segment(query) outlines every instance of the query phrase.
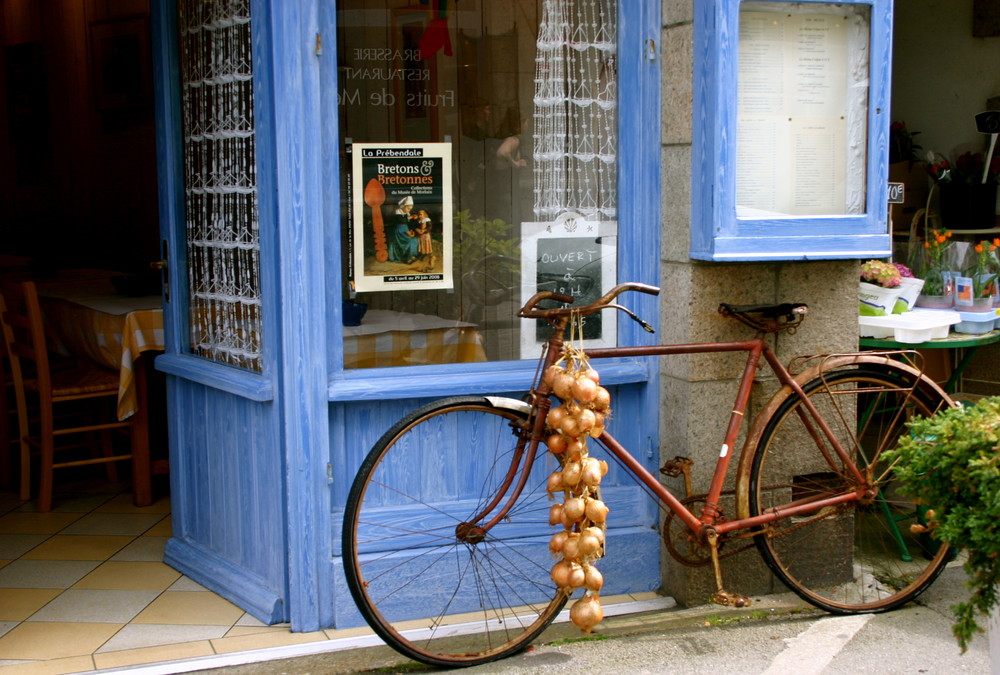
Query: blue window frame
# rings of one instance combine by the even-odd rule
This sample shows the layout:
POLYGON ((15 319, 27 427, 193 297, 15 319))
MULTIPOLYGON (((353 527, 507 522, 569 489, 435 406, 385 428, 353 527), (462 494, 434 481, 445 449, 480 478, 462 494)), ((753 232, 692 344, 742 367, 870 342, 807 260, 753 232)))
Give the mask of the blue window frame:
MULTIPOLYGON (((750 261, 885 257, 891 253, 891 238, 887 224, 887 176, 892 13, 890 0, 843 0, 835 3, 816 0, 768 2, 753 0, 706 0, 695 5, 694 103, 691 258, 714 261, 750 261), (857 159, 847 141, 837 146, 848 157, 843 165, 821 161, 818 154, 809 169, 827 174, 822 178, 847 189, 850 203, 850 183, 854 181, 853 206, 799 213, 792 209, 748 209, 740 180, 753 181, 753 166, 745 159, 742 168, 738 163, 741 151, 758 142, 763 148, 772 138, 739 125, 750 106, 736 96, 740 86, 741 58, 741 12, 775 11, 775 17, 790 17, 835 11, 845 15, 867 17, 866 38, 844 48, 846 62, 833 64, 849 74, 840 82, 848 89, 852 65, 865 58, 868 67, 852 75, 858 88, 868 84, 865 105, 852 123, 848 114, 846 135, 856 134, 855 150, 863 147, 865 154, 857 159)), ((776 173, 767 177, 781 190, 806 175, 793 169, 799 159, 792 151, 775 161, 776 173)), ((766 96, 790 80, 763 74, 760 88, 766 96)), ((850 97, 851 93, 830 86, 830 97, 850 97)), ((816 186, 803 179, 800 196, 816 186)), ((777 155, 783 146, 772 145, 777 155)))

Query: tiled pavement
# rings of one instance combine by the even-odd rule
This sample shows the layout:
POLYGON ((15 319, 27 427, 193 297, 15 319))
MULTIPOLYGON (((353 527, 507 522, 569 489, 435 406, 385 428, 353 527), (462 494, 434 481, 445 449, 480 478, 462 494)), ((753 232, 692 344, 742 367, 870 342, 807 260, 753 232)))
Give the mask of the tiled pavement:
POLYGON ((267 626, 224 599, 162 563, 163 549, 171 531, 169 498, 164 498, 146 509, 132 506, 129 492, 97 492, 61 493, 52 513, 35 513, 33 502, 20 502, 11 491, 0 492, 0 675, 42 673, 53 675, 212 655, 329 639, 341 632, 291 633, 287 625, 267 626))
MULTIPOLYGON (((57 675, 200 658, 206 663, 229 659, 262 660, 280 652, 299 651, 314 653, 340 648, 372 634, 368 628, 292 633, 287 624, 268 626, 161 562, 165 544, 171 533, 170 502, 167 497, 146 508, 133 507, 126 485, 112 491, 106 483, 95 489, 75 485, 76 491, 60 490, 51 513, 36 513, 33 502, 20 502, 13 492, 0 490, 0 675, 57 675), (265 650, 254 655, 236 656, 236 652, 265 650)), ((652 593, 601 598, 608 611, 612 605, 663 600, 652 593)))

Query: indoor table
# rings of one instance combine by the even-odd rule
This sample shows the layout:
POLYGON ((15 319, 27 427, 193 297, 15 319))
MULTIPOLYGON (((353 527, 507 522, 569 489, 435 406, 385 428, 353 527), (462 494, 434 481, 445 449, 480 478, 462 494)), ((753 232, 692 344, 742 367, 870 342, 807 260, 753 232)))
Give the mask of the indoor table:
POLYGON ((475 324, 423 314, 373 309, 367 312, 359 326, 344 326, 343 331, 344 337, 343 352, 345 368, 365 368, 483 361, 487 360, 481 337, 475 324))
POLYGON ((163 327, 162 298, 158 296, 129 297, 116 293, 110 279, 113 274, 79 270, 62 272, 58 278, 36 280, 46 326, 54 349, 60 353, 84 357, 99 365, 119 372, 118 418, 122 420, 132 418, 133 432, 132 449, 136 474, 133 478, 134 501, 138 507, 152 504, 150 444, 150 414, 146 379, 148 357, 139 358, 144 352, 159 353, 165 349, 163 327))

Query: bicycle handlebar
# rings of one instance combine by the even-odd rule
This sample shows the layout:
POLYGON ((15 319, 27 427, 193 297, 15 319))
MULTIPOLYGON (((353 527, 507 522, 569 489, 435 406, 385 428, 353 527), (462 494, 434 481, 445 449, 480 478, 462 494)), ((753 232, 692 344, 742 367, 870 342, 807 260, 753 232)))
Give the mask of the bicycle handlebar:
POLYGON ((588 316, 609 307, 620 308, 611 302, 622 293, 628 291, 637 291, 657 296, 661 290, 657 287, 639 282, 627 282, 615 286, 603 296, 591 304, 578 307, 560 307, 548 309, 537 308, 537 304, 545 300, 551 300, 568 305, 575 301, 572 296, 562 294, 550 291, 542 291, 533 295, 518 312, 518 316, 522 318, 539 318, 547 320, 574 314, 581 316, 588 316))

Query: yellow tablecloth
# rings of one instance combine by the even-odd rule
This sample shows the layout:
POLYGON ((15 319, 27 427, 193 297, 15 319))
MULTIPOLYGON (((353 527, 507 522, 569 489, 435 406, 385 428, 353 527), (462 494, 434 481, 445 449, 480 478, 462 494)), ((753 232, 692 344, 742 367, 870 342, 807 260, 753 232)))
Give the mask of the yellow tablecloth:
POLYGON ((487 360, 480 335, 473 324, 444 319, 435 316, 382 310, 370 310, 365 316, 361 326, 344 328, 344 339, 343 350, 345 368, 362 368, 470 362, 487 360))
POLYGON ((165 347, 163 324, 162 301, 159 296, 128 297, 116 295, 108 280, 104 279, 65 284, 44 282, 38 285, 47 326, 56 338, 56 348, 65 353, 85 357, 101 366, 120 371, 118 413, 119 419, 126 419, 137 411, 137 402, 133 370, 134 361, 142 351, 163 351, 165 347))

